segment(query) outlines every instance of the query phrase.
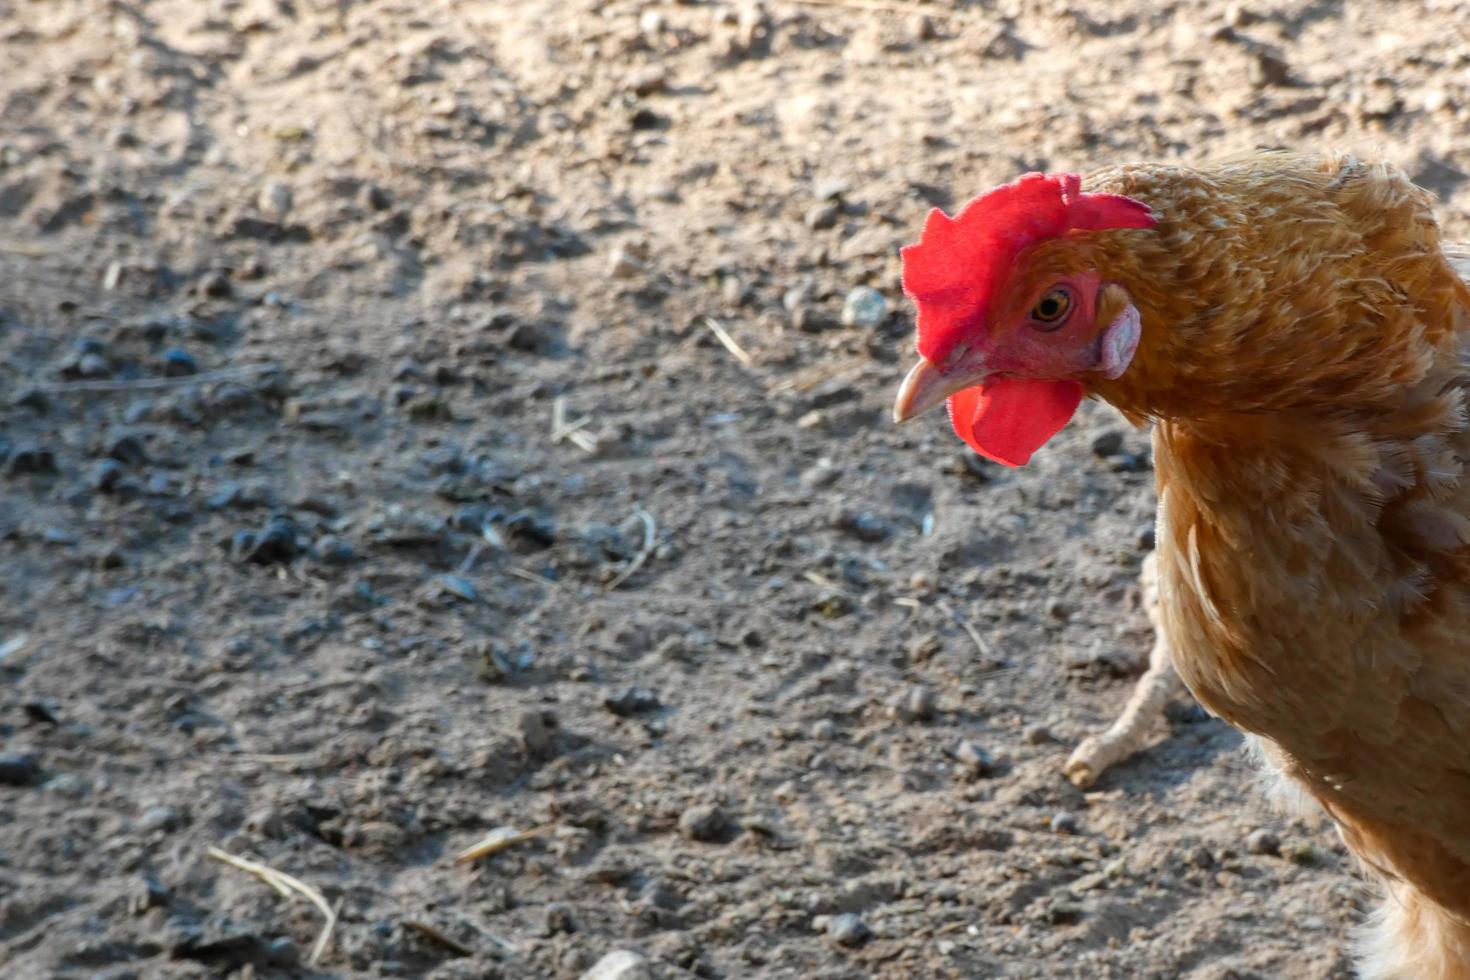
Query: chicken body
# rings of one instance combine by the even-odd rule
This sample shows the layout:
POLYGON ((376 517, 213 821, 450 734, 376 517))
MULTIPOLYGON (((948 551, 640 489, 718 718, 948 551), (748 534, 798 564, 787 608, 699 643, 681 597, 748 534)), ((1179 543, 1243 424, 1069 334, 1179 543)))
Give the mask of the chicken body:
POLYGON ((1428 196, 1395 171, 1354 161, 1273 155, 1199 171, 1153 166, 1119 168, 1093 175, 1086 187, 1143 200, 1161 217, 1154 232, 1094 236, 1084 247, 1096 268, 1127 290, 1143 316, 1143 339, 1128 372, 1091 388, 1135 419, 1152 419, 1159 498, 1158 555, 1160 619, 1179 674, 1200 703, 1235 726, 1265 738, 1268 759, 1322 803, 1354 854, 1383 880, 1389 895, 1362 953, 1365 977, 1470 978, 1470 493, 1465 350, 1470 341, 1470 297, 1439 237, 1428 196))

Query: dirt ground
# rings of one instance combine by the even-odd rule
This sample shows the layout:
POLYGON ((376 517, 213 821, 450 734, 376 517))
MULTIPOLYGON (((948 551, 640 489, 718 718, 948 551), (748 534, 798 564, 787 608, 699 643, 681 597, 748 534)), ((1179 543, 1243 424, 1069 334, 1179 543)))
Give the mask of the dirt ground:
POLYGON ((1232 730, 1181 703, 1157 726, 1157 743, 1083 793, 1060 776, 1070 746, 1116 714, 1151 643, 1136 587, 1154 506, 1146 437, 1095 405, 1020 472, 979 464, 937 417, 898 430, 887 414, 912 343, 896 258, 932 205, 950 206, 1025 169, 1084 169, 1133 158, 1193 159, 1265 146, 1344 148, 1398 162, 1441 195, 1449 232, 1470 235, 1470 14, 1465 3, 963 1, 894 12, 861 3, 452 0, 0 0, 0 973, 12 978, 290 977, 575 978, 616 949, 643 958, 613 977, 1340 977, 1366 896, 1332 833, 1273 813, 1232 730), (336 927, 314 960, 323 913, 208 850, 262 862, 319 889, 336 927), (466 865, 454 856, 499 827, 544 831, 466 865), (887 298, 880 316, 842 317, 847 295, 865 285, 887 298))

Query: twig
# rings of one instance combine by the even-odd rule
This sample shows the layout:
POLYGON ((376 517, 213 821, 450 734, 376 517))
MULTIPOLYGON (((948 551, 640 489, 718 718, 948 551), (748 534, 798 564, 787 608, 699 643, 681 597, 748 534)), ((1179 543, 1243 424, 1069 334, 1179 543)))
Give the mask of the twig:
POLYGON ((34 246, 18 243, 6 243, 0 242, 0 252, 31 257, 41 257, 54 254, 54 250, 38 246, 34 246))
POLYGON ((498 853, 511 847, 538 837, 552 830, 554 825, 549 824, 526 831, 519 832, 507 827, 496 828, 475 844, 461 852, 454 861, 455 865, 470 863, 498 853))
POLYGON ((754 363, 752 358, 718 322, 711 317, 706 316, 702 320, 725 348, 746 368, 752 368, 754 363))
POLYGON ((459 942, 435 927, 427 923, 415 920, 404 920, 404 926, 413 929, 432 941, 436 942, 460 956, 473 956, 475 951, 471 948, 459 942))
POLYGON ((558 396, 553 403, 552 425, 550 437, 553 445, 557 444, 564 440, 570 441, 585 451, 590 453, 597 452, 598 440, 589 433, 582 431, 590 422, 590 416, 568 422, 566 416, 567 401, 565 396, 558 396))
POLYGON ((562 588, 561 583, 537 574, 528 570, 515 567, 507 569, 509 573, 525 580, 544 586, 555 589, 562 588))
POLYGON ((994 651, 974 626, 945 600, 939 600, 936 605, 940 610, 953 618, 969 636, 983 658, 990 660, 995 660, 994 651))
POLYGON ((606 591, 613 591, 640 569, 654 550, 657 531, 657 526, 652 515, 636 505, 633 513, 644 523, 644 539, 641 549, 625 569, 607 585, 606 591))
POLYGON ((325 916, 326 922, 311 950, 308 962, 314 966, 328 947, 336 924, 338 913, 327 901, 319 890, 292 876, 256 861, 230 854, 211 845, 206 851, 210 857, 256 876, 283 896, 290 898, 293 892, 305 897, 325 916))
POLYGON ((39 390, 52 394, 83 393, 101 393, 164 389, 211 383, 216 381, 233 379, 278 370, 278 364, 265 363, 225 369, 178 377, 131 379, 133 380, 60 382, 37 386, 39 390))

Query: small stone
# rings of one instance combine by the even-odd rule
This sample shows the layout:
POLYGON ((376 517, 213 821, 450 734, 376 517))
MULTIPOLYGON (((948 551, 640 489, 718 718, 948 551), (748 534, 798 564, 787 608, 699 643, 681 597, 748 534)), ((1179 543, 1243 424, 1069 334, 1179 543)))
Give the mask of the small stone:
POLYGON ((1266 829, 1258 829, 1251 832, 1246 839, 1246 849, 1250 854, 1265 855, 1276 855, 1280 853, 1281 843, 1277 835, 1266 829))
POLYGON ((1188 850, 1183 857, 1184 864, 1202 870, 1206 870, 1214 867, 1216 863, 1215 858, 1207 848, 1202 845, 1196 845, 1188 850))
POLYGON ((793 328, 804 333, 818 333, 830 326, 826 315, 817 307, 810 305, 801 305, 790 311, 790 322, 793 328))
POLYGON ((300 946, 295 940, 289 937, 276 937, 267 944, 264 950, 264 957, 270 964, 281 967, 289 968, 297 964, 300 958, 300 946))
POLYGON ((1046 611, 1048 616, 1054 619, 1065 621, 1070 617, 1070 610, 1066 603, 1060 599, 1054 597, 1046 601, 1046 611))
POLYGON ((201 295, 212 298, 226 298, 230 296, 233 288, 229 277, 222 272, 216 270, 204 274, 196 284, 196 291, 201 295))
POLYGON ((1040 745, 1055 741, 1055 737, 1047 726, 1040 724, 1033 724, 1026 727, 1023 733, 1023 741, 1031 745, 1040 745))
POLYGON ((817 183, 814 188, 814 196, 818 202, 837 201, 844 197, 851 190, 851 182, 843 178, 830 178, 817 183))
POLYGON ((871 930, 856 913, 842 913, 831 917, 827 920, 825 932, 829 939, 840 946, 854 948, 863 945, 872 935, 871 930))
POLYGON ((709 843, 721 841, 730 829, 729 820, 721 808, 714 804, 699 804, 686 809, 679 818, 678 827, 682 835, 690 840, 709 843))
POLYGON ((136 826, 137 831, 142 834, 149 834, 159 831, 166 831, 173 830, 181 824, 182 820, 180 812, 173 807, 165 805, 160 805, 149 808, 139 819, 136 826))
POLYGON ((553 936, 558 934, 575 932, 576 928, 570 906, 561 902, 550 902, 544 908, 544 920, 542 932, 544 936, 553 936))
POLYGON ((355 551, 349 543, 334 535, 325 535, 315 543, 314 550, 316 558, 324 564, 338 566, 349 564, 355 559, 355 551))
POLYGON ((627 79, 626 88, 639 97, 644 97, 664 91, 668 84, 668 76, 667 71, 662 65, 649 65, 635 72, 627 79))
POLYGON ((579 980, 652 980, 652 973, 646 959, 638 953, 627 950, 616 950, 606 954, 580 976, 579 980))
POLYGON ((978 776, 987 775, 994 771, 996 764, 994 757, 987 749, 972 741, 962 741, 955 751, 955 758, 971 775, 978 776))
POLYGON ((146 462, 148 457, 146 449, 141 439, 134 435, 128 434, 123 434, 114 439, 107 447, 107 456, 111 459, 132 466, 136 466, 146 462))
POLYGON ((89 352, 80 356, 75 363, 74 373, 78 376, 85 379, 96 379, 108 377, 112 372, 111 364, 106 357, 99 353, 89 352))
POLYGON ((53 474, 57 472, 57 465, 52 450, 33 444, 17 446, 11 451, 7 465, 7 472, 13 475, 32 474, 53 474))
POLYGON ((392 198, 390 193, 384 188, 377 184, 369 183, 363 185, 359 191, 358 198, 361 204, 374 211, 387 211, 392 205, 392 198))
POLYGON ((261 214, 270 219, 279 222, 285 219, 292 207, 293 197, 290 187, 278 180, 269 180, 261 188, 257 196, 256 205, 261 214))
POLYGON ((270 519, 260 532, 250 535, 244 553, 236 556, 256 564, 288 563, 300 553, 297 539, 297 529, 289 518, 278 516, 270 519))
POLYGON ((559 733, 559 720, 554 712, 547 710, 528 710, 521 713, 517 723, 518 738, 523 749, 529 756, 545 758, 555 754, 559 733))
POLYGON ((748 291, 740 278, 732 275, 724 277, 721 282, 721 295, 724 302, 731 306, 743 305, 748 297, 748 291))
POLYGON ((0 785, 19 786, 29 786, 36 783, 41 773, 39 758, 33 753, 0 752, 0 785))
POLYGON ((805 226, 815 231, 827 230, 836 226, 840 213, 840 209, 835 203, 824 201, 811 206, 805 213, 803 219, 805 226))
POLYGON ((935 696, 929 689, 919 686, 913 686, 896 698, 892 705, 893 715, 905 721, 929 721, 935 716, 935 696))
POLYGON ((27 408, 41 415, 46 414, 50 408, 50 400, 45 391, 37 387, 29 387, 21 390, 11 402, 16 407, 27 408))
POLYGON ((831 740, 837 736, 838 729, 835 723, 829 719, 820 719, 813 723, 809 731, 810 737, 815 740, 824 741, 831 740))
POLYGON ((864 542, 877 543, 886 539, 890 532, 887 522, 877 515, 867 512, 854 512, 845 510, 838 513, 833 520, 834 527, 851 535, 864 542))
POLYGON ((930 41, 936 39, 938 35, 933 19, 926 14, 919 13, 914 15, 909 22, 909 33, 916 41, 930 41))
POLYGON ((1290 78, 1290 67, 1287 62, 1277 56, 1265 51, 1258 51, 1249 63, 1247 69, 1247 77, 1251 84, 1257 87, 1287 85, 1290 78))
POLYGON ((1432 114, 1452 105, 1452 97, 1443 89, 1432 89, 1424 95, 1422 103, 1424 112, 1432 114))
POLYGON ((1124 434, 1121 429, 1110 428, 1100 433, 1092 439, 1091 448, 1092 454, 1102 457, 1108 457, 1116 455, 1121 452, 1124 442, 1124 434))
POLYGON ((125 475, 124 467, 114 459, 104 459, 97 464, 91 476, 91 485, 100 492, 108 493, 116 489, 125 475))
POLYGON ((134 915, 140 915, 151 909, 169 907, 172 898, 171 890, 151 876, 145 876, 138 884, 130 898, 130 908, 134 915))
POLYGON ((163 353, 162 358, 163 374, 171 377, 192 375, 198 373, 198 365, 192 355, 180 348, 170 348, 163 353))
POLYGON ((625 280, 634 278, 644 272, 643 264, 637 260, 628 249, 621 247, 614 248, 609 255, 607 266, 607 272, 612 278, 625 280))
POLYGON ((1150 523, 1139 528, 1135 536, 1135 542, 1139 550, 1145 552, 1154 550, 1156 545, 1156 524, 1150 523))
POLYGON ((887 318, 888 308, 886 299, 880 291, 868 286, 860 286, 851 290, 845 297, 840 320, 844 325, 870 329, 875 328, 883 324, 887 318))
POLYGON ((478 591, 472 582, 461 576, 450 574, 440 575, 438 582, 444 591, 456 597, 469 602, 477 602, 479 598, 478 591))
POLYGON ((658 710, 662 705, 656 694, 646 688, 630 687, 616 695, 605 697, 603 703, 607 710, 621 717, 627 717, 637 714, 658 710))
POLYGON ((1060 811, 1050 818, 1050 828, 1054 833, 1073 835, 1081 832, 1080 822, 1075 815, 1067 811, 1060 811))

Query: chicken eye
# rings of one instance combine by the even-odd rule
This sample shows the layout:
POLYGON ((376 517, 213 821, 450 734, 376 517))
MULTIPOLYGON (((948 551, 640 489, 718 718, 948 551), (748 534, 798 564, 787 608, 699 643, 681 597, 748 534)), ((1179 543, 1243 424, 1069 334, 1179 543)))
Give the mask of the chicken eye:
POLYGON ((1028 315, 1040 329, 1056 329, 1062 324, 1070 310, 1072 302, 1070 291, 1064 287, 1055 287, 1041 297, 1028 315))

